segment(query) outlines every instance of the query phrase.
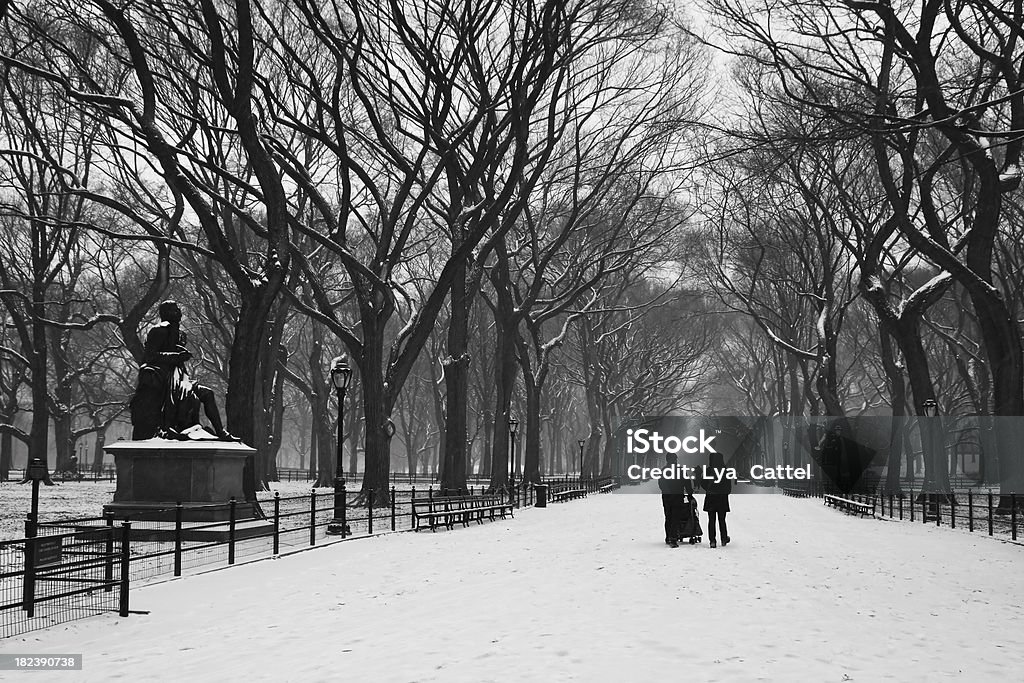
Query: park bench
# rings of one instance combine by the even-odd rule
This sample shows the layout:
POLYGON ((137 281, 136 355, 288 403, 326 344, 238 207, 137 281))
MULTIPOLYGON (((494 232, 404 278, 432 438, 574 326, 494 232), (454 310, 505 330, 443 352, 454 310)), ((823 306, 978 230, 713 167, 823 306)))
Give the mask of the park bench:
POLYGON ((808 492, 804 489, 789 487, 782 487, 783 494, 788 496, 795 497, 803 498, 808 496, 808 492))
POLYGON ((513 515, 513 504, 501 495, 482 495, 480 496, 443 496, 412 499, 412 516, 414 530, 418 531, 421 527, 427 526, 434 532, 438 526, 443 526, 452 530, 457 522, 467 526, 472 520, 482 524, 487 519, 494 520, 497 514, 503 519, 508 515, 513 515))
POLYGON ((840 509, 852 514, 869 515, 874 516, 875 512, 875 507, 874 502, 869 503, 827 494, 823 497, 826 505, 840 509))
POLYGON ((606 493, 610 492, 615 489, 617 485, 613 482, 609 482, 598 487, 598 492, 602 493, 606 493))
POLYGON ((587 495, 586 490, 581 488, 565 488, 551 493, 551 498, 552 502, 565 502, 563 501, 584 497, 587 495))

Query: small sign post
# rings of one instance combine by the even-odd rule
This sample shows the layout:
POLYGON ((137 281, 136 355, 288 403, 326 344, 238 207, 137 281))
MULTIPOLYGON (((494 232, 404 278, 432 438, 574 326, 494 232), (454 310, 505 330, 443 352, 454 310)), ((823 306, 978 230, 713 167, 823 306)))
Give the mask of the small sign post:
POLYGON ((61 551, 60 539, 36 539, 37 533, 40 482, 50 486, 54 485, 49 476, 45 460, 37 457, 30 460, 25 477, 20 483, 32 482, 32 496, 31 509, 27 517, 25 528, 25 564, 23 586, 23 608, 30 617, 34 616, 34 605, 36 570, 40 559, 47 560, 47 564, 59 563, 61 559, 61 551))

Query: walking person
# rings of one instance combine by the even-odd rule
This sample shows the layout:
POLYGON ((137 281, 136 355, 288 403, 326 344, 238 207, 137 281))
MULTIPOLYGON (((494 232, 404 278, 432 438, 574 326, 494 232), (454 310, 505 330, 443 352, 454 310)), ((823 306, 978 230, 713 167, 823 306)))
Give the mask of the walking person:
POLYGON ((667 478, 663 477, 658 480, 659 488, 662 493, 662 499, 665 521, 665 542, 673 548, 677 547, 685 518, 688 502, 688 496, 692 497, 694 491, 690 480, 681 476, 681 470, 677 468, 677 455, 668 453, 666 469, 674 469, 675 478, 667 478))
POLYGON ((726 469, 723 455, 718 452, 709 454, 709 464, 700 483, 705 492, 703 510, 708 513, 708 530, 709 544, 711 548, 717 548, 716 535, 716 518, 720 529, 723 548, 731 541, 727 531, 726 516, 730 510, 729 497, 732 486, 732 480, 725 476, 726 469))

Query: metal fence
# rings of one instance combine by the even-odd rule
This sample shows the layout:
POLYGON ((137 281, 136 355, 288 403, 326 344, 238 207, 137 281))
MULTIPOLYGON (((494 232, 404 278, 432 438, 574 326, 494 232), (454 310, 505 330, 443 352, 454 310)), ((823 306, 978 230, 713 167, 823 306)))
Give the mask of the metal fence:
POLYGON ((59 533, 23 539, 0 541, 0 637, 7 637, 109 611, 118 611, 123 617, 128 615, 128 560, 129 548, 128 527, 118 529, 111 525, 105 529, 59 533))
MULTIPOLYGON (((75 472, 70 472, 64 471, 51 473, 51 479, 58 482, 75 481, 108 482, 115 482, 116 470, 114 465, 107 465, 97 472, 91 469, 81 469, 75 472)), ((26 478, 26 470, 22 469, 10 469, 7 480, 17 482, 26 478)))
MULTIPOLYGON (((459 494, 472 496, 505 495, 515 508, 530 507, 536 503, 536 489, 527 483, 494 492, 484 485, 451 492, 433 487, 390 488, 385 494, 368 495, 360 491, 346 491, 342 494, 321 490, 295 496, 275 495, 260 502, 263 519, 244 518, 240 513, 244 502, 187 507, 189 513, 201 512, 221 520, 206 522, 186 521, 186 507, 182 505, 147 512, 149 518, 119 522, 112 516, 42 521, 35 525, 35 538, 0 541, 0 639, 105 612, 116 611, 122 616, 129 614, 129 593, 131 586, 250 559, 278 555, 352 538, 413 529, 413 500, 459 494)), ((567 478, 546 480, 553 488, 580 487, 592 493, 618 484, 615 479, 585 480, 567 478)))
MULTIPOLYGON (((1022 516, 1017 506, 1024 505, 1024 497, 1016 494, 1010 494, 1004 498, 997 492, 990 489, 977 491, 971 489, 949 493, 944 497, 937 497, 934 493, 923 495, 919 488, 909 488, 898 493, 888 494, 846 494, 845 498, 871 506, 873 514, 895 520, 958 528, 971 532, 985 533, 990 536, 1008 536, 1015 542, 1024 531, 1021 527, 1022 516), (1000 508, 1000 502, 1009 503, 1000 508)), ((823 498, 824 493, 815 491, 811 495, 823 498)), ((831 495, 843 495, 833 491, 831 495)))
MULTIPOLYGON (((283 497, 278 494, 262 503, 265 519, 254 521, 237 515, 239 504, 188 506, 190 512, 201 510, 227 519, 209 522, 186 522, 184 505, 148 513, 164 519, 135 520, 121 525, 111 516, 38 522, 37 537, 0 542, 0 639, 111 610, 128 615, 128 590, 132 585, 259 557, 273 556, 343 539, 412 529, 412 498, 440 496, 444 493, 432 487, 399 490, 393 487, 385 495, 369 496, 348 490, 336 499, 335 493, 312 490, 309 494, 283 497), (332 529, 341 532, 332 536, 327 531, 333 521, 332 529), (386 505, 375 504, 386 498, 386 505)), ((533 490, 518 486, 516 491, 502 491, 519 507, 533 504, 533 490)), ((471 487, 469 495, 487 494, 486 487, 471 487)))

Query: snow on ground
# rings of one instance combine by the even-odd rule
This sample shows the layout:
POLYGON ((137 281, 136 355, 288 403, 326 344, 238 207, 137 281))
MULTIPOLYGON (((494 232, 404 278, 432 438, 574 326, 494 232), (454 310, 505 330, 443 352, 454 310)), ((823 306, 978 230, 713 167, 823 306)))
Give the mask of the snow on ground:
POLYGON ((1024 671, 1024 547, 988 538, 929 526, 851 517, 810 500, 771 495, 733 496, 729 525, 733 542, 726 548, 664 546, 659 497, 613 494, 517 512, 515 519, 446 532, 403 533, 354 541, 133 590, 132 609, 150 612, 125 618, 104 616, 0 641, 4 653, 84 653, 83 672, 37 673, 34 680, 103 681, 169 680, 382 681, 759 681, 1019 681, 1024 671))
MULTIPOLYGON (((46 522, 68 519, 102 517, 104 505, 112 502, 116 484, 108 481, 69 481, 57 481, 53 487, 40 486, 39 507, 40 520, 46 522)), ((0 482, 0 540, 19 539, 25 537, 25 519, 31 507, 32 484, 20 485, 16 481, 0 482)), ((258 499, 271 502, 274 489, 283 497, 308 496, 311 486, 309 481, 293 481, 289 482, 271 482, 271 491, 258 491, 258 499)), ((318 493, 325 494, 333 490, 328 488, 317 488, 318 493)), ((397 484, 398 491, 411 485, 397 484)), ((419 484, 424 491, 429 484, 419 484)), ((355 490, 355 486, 349 485, 349 492, 355 490)))
MULTIPOLYGON (((53 486, 40 485, 39 506, 40 519, 44 521, 67 518, 100 517, 103 505, 112 501, 116 484, 108 481, 66 481, 57 483, 53 486)), ((0 540, 24 538, 25 520, 31 508, 32 483, 20 484, 16 481, 0 482, 0 540)))

